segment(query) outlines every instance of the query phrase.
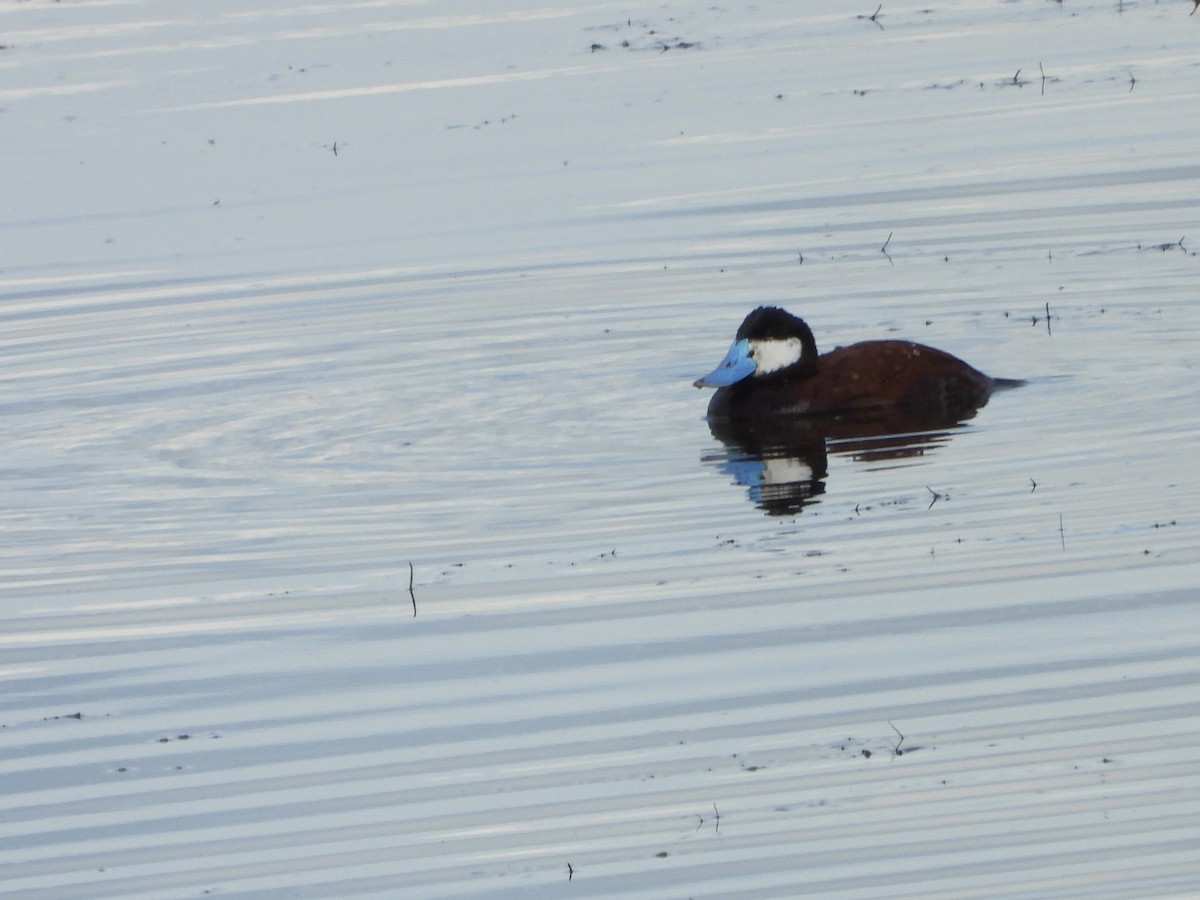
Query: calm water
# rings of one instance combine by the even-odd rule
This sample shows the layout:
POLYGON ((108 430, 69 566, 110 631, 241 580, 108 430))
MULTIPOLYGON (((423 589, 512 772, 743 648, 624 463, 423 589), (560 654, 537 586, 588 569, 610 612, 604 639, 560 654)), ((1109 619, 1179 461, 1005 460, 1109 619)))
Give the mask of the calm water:
POLYGON ((132 6, 11 6, 2 117, 10 133, 0 300, 5 443, 0 553, 0 779, 6 801, 0 894, 28 897, 464 895, 585 896, 1005 895, 1144 896, 1192 890, 1200 784, 1195 774, 1200 502, 1196 403, 1200 184, 1186 8, 967 3, 957 10, 884 10, 883 28, 840 11, 782 3, 735 10, 679 5, 640 20, 600 3, 559 10, 372 3, 335 8, 211 3, 185 22, 156 2, 132 6), (819 457, 759 464, 713 437, 694 380, 719 360, 744 314, 759 303, 781 304, 810 321, 822 349, 871 337, 910 338, 951 351, 991 375, 1026 379, 958 427, 876 441, 830 440, 819 457))

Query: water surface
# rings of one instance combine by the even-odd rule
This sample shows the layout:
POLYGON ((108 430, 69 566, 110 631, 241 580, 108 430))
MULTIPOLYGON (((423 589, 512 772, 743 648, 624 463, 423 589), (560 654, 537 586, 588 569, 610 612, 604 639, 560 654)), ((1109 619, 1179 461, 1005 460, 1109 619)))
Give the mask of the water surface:
POLYGON ((0 307, 5 444, 0 554, 0 768, 5 806, 0 894, 19 896, 561 896, 1154 896, 1195 891, 1200 471, 1196 463, 1197 211, 1194 46, 1185 7, 967 3, 951 9, 886 8, 878 23, 816 6, 622 8, 407 4, 207 4, 188 11, 148 4, 16 4, 4 10, 6 162, 0 307), (743 315, 761 302, 783 305, 808 319, 822 348, 873 337, 913 339, 949 350, 991 375, 1026 379, 961 425, 872 443, 833 440, 802 504, 764 505, 762 472, 711 435, 693 380, 720 358, 743 315))

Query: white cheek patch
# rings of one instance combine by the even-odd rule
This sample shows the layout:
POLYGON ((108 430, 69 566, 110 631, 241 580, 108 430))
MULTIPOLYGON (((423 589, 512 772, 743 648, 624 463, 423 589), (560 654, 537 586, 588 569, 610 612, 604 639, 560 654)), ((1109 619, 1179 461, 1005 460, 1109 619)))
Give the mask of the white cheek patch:
POLYGON ((803 346, 799 338, 786 339, 752 340, 748 342, 749 354, 756 364, 755 375, 767 375, 792 365, 801 359, 803 346))
POLYGON ((786 485, 810 482, 815 478, 813 468, 799 458, 787 457, 766 457, 763 461, 763 468, 760 483, 764 485, 786 485))

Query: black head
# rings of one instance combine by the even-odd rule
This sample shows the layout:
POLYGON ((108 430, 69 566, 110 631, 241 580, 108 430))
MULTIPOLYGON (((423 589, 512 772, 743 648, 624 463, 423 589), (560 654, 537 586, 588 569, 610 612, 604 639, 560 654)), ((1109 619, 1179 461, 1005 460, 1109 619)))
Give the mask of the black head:
POLYGON ((778 307, 770 306, 761 306, 751 312, 743 321, 736 333, 736 340, 746 339, 750 341, 778 341, 799 340, 806 353, 816 354, 815 339, 811 330, 804 320, 778 307))
POLYGON ((812 331, 803 320, 778 307, 758 307, 747 316, 737 331, 734 342, 726 356, 713 372, 695 382, 697 387, 723 387, 748 379, 803 377, 814 372, 818 353, 812 331))

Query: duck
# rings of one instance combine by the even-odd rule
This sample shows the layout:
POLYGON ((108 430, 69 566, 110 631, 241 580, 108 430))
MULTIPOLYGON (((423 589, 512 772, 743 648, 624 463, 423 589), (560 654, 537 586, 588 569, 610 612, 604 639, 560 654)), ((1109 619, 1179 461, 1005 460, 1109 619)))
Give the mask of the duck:
POLYGON ((936 422, 959 421, 973 416, 995 390, 1023 385, 1021 380, 992 378, 945 351, 906 340, 869 340, 819 353, 812 330, 804 320, 776 306, 760 306, 745 317, 726 356, 713 371, 693 382, 696 388, 717 388, 708 405, 708 420, 767 420, 785 417, 887 417, 898 413, 919 415, 936 422))

